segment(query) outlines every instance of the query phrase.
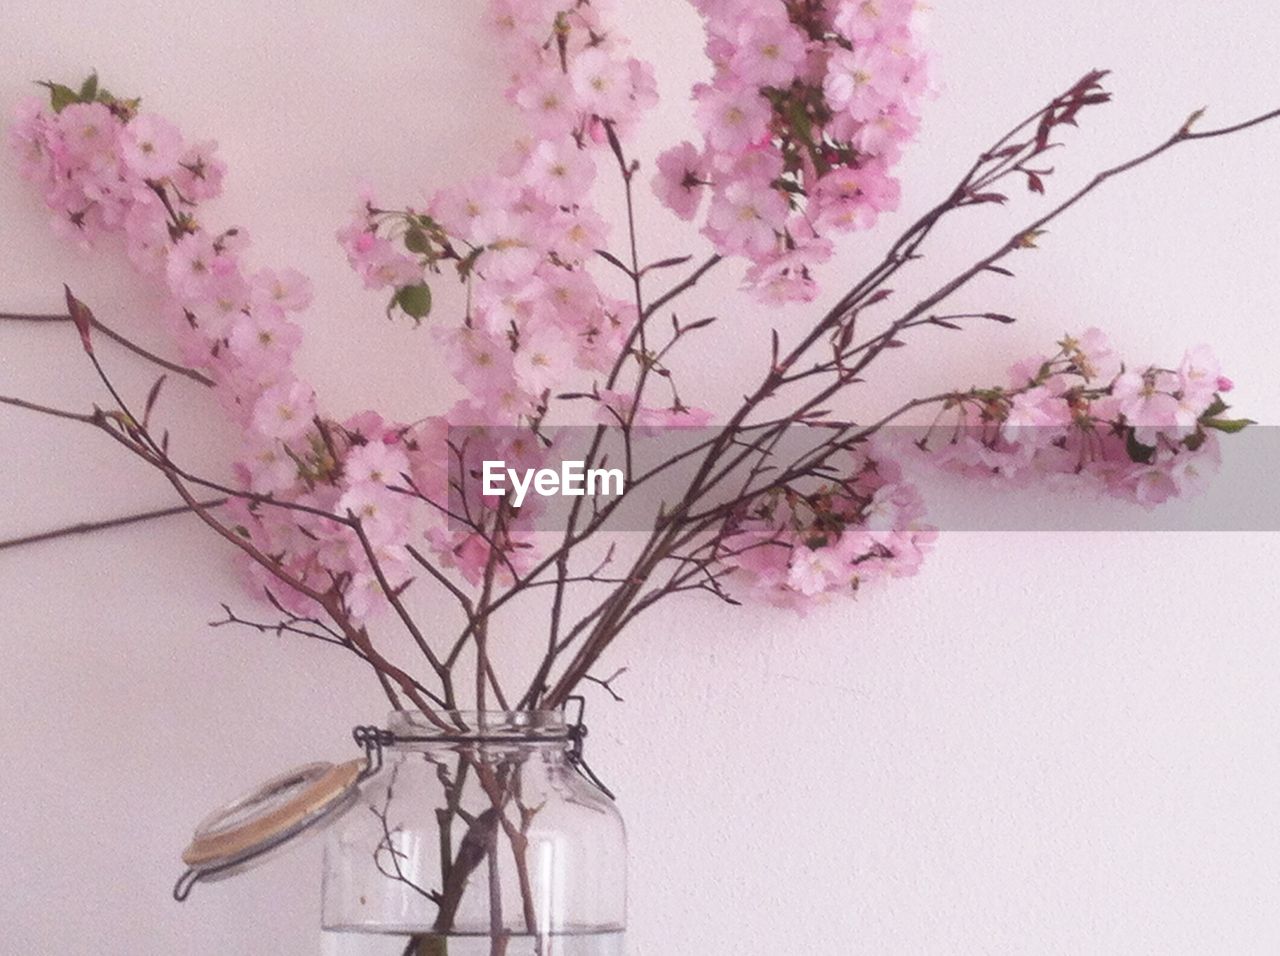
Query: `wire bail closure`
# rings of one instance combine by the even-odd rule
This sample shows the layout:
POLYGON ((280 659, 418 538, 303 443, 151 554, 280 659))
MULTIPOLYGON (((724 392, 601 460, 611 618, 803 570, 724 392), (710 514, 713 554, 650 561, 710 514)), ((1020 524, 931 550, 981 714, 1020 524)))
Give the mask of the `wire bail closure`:
POLYGON ((616 802, 616 797, 613 791, 603 783, 587 762, 584 755, 585 740, 588 734, 588 729, 584 721, 585 713, 585 699, 581 696, 572 696, 567 699, 566 704, 576 703, 578 707, 576 718, 569 724, 569 738, 572 743, 569 753, 569 759, 581 776, 603 793, 609 799, 616 802))
MULTIPOLYGON (((365 753, 364 767, 348 778, 347 796, 341 799, 335 798, 314 815, 248 851, 212 865, 191 865, 177 880, 171 893, 177 902, 185 901, 197 883, 248 865, 322 823, 334 819, 348 808, 358 786, 381 771, 384 765, 384 749, 399 743, 440 743, 465 744, 511 742, 512 737, 461 734, 401 735, 375 725, 361 725, 352 729, 353 740, 365 753)), ((586 761, 584 753, 588 730, 584 721, 586 700, 580 696, 573 696, 566 699, 566 725, 563 732, 537 737, 539 741, 567 743, 567 758, 578 774, 610 800, 617 800, 614 792, 606 786, 586 761), (577 705, 571 720, 568 715, 569 708, 577 705)))
MULTIPOLYGON (((352 735, 355 743, 366 752, 366 766, 358 778, 362 782, 380 771, 384 763, 383 749, 399 743, 425 743, 468 744, 492 742, 511 742, 510 736, 498 736, 451 734, 402 735, 374 725, 364 725, 353 728, 352 735)), ((584 721, 586 700, 580 696, 572 696, 566 699, 566 712, 570 705, 577 705, 576 716, 566 722, 566 730, 561 734, 552 734, 538 737, 540 741, 564 741, 569 743, 567 754, 569 761, 580 775, 609 799, 616 801, 615 793, 606 786, 586 761, 584 753, 588 729, 584 721)))
POLYGON ((184 901, 198 882, 232 874, 256 862, 294 839, 340 817, 355 803, 362 772, 366 769, 358 759, 339 765, 320 762, 305 765, 274 777, 255 790, 216 810, 197 826, 193 839, 181 856, 188 867, 173 887, 173 898, 179 902, 184 901))

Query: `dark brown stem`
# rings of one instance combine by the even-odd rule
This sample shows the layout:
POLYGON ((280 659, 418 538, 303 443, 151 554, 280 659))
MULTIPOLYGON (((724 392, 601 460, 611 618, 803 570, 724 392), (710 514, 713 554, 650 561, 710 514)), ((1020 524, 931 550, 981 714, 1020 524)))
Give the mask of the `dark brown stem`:
MULTIPOLYGON (((107 338, 115 342, 134 354, 172 373, 180 375, 207 387, 212 387, 216 384, 213 379, 198 371, 163 358, 138 345, 121 334, 115 331, 94 317, 91 321, 92 327, 107 338)), ((71 316, 66 314, 29 314, 0 312, 0 321, 8 321, 38 323, 64 323, 72 321, 71 316)))
POLYGON ((61 419, 97 426, 97 418, 92 414, 78 413, 51 407, 8 396, 0 396, 0 404, 6 405, 61 419))
POLYGON ((1192 131, 1191 126, 1195 119, 1199 119, 1199 114, 1194 114, 1183 127, 1183 134, 1182 138, 1192 140, 1206 139, 1229 135, 1263 124, 1273 119, 1280 118, 1280 108, 1230 126, 1199 132, 1192 131))
MULTIPOLYGON (((161 518, 190 513, 191 509, 184 504, 101 521, 79 523, 44 532, 11 539, 0 542, 0 551, 54 540, 65 537, 85 534, 127 526, 161 518)), ((202 502, 202 506, 210 509, 219 507, 227 503, 225 498, 202 502)))
POLYGON ((440 680, 444 695, 442 703, 449 710, 457 709, 451 675, 437 656, 400 599, 399 594, 386 577, 380 562, 360 520, 348 510, 347 517, 358 538, 383 593, 440 680))

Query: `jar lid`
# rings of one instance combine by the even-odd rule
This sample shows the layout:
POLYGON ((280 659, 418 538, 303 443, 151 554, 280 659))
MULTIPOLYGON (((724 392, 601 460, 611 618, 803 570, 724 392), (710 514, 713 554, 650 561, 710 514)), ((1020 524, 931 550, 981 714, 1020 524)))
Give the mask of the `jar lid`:
POLYGON ((192 841, 182 853, 182 860, 190 867, 189 875, 198 879, 214 879, 215 875, 241 871, 245 865, 263 858, 269 851, 306 831, 335 820, 353 804, 366 760, 355 760, 337 765, 326 762, 309 763, 281 774, 211 813, 197 826, 192 841))

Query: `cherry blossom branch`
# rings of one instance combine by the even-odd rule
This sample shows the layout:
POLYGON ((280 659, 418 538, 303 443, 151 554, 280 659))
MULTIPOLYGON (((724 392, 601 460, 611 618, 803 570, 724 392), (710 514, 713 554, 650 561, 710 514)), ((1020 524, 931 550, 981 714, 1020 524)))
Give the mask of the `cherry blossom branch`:
POLYGON ((627 673, 628 668, 622 667, 616 670, 608 678, 600 678, 589 674, 584 678, 588 682, 593 683, 602 688, 610 695, 615 702, 621 703, 625 702, 624 698, 620 695, 613 686, 613 683, 627 673))
MULTIPOLYGON (((138 345, 94 317, 90 320, 92 328, 136 355, 170 372, 180 375, 207 387, 213 387, 216 383, 210 378, 197 370, 181 365, 163 358, 138 345)), ((68 323, 72 321, 70 314, 31 314, 3 312, 0 316, 0 321, 6 321, 36 323, 68 323)))
MULTIPOLYGON (((982 273, 993 270, 1001 260, 1017 250, 1029 248, 1045 226, 1070 209, 1108 180, 1138 167, 1192 137, 1189 127, 1196 117, 1192 118, 1165 141, 1143 154, 1096 174, 1092 180, 1045 214, 1016 232, 993 252, 956 276, 903 315, 884 332, 859 346, 850 355, 863 352, 862 358, 834 381, 796 409, 794 416, 797 420, 818 408, 853 381, 884 351, 894 345, 898 333, 916 324, 937 324, 935 316, 921 317, 982 273)), ((856 287, 865 290, 859 295, 846 298, 830 312, 806 338, 781 364, 785 369, 794 364, 808 347, 815 343, 823 331, 858 303, 870 297, 880 280, 869 283, 866 279, 856 287)), ((963 206, 964 184, 923 221, 926 226, 911 228, 923 237, 946 212, 963 206)), ((776 364, 736 417, 744 418, 765 397, 772 394, 780 381, 776 364)), ((1280 111, 1274 111, 1233 126, 1197 135, 1206 138, 1250 128, 1280 115, 1280 111)), ((1087 90, 1102 74, 1089 74, 1073 90, 1087 90)), ((1036 115, 1052 115, 1062 101, 1061 96, 1045 111, 1036 115)), ((690 497, 696 497, 702 492, 696 480, 690 497)), ((708 454, 708 461, 718 460, 719 451, 708 454)), ((893 253, 884 261, 893 267, 893 253)), ((1005 318, 982 312, 981 317, 1005 318)), ((830 455, 842 449, 837 446, 831 446, 830 455)), ((989 156, 1001 148, 999 143, 996 149, 983 154, 989 156)), ((918 244, 910 247, 914 256, 918 244)), ((880 266, 871 275, 877 277, 880 266)))
MULTIPOLYGON (((856 347, 863 354, 850 369, 841 367, 835 381, 795 409, 787 418, 799 422, 855 380, 883 351, 897 344, 896 334, 917 324, 947 325, 951 317, 935 316, 920 318, 984 271, 999 271, 998 262, 1014 251, 1031 247, 1042 229, 1110 179, 1143 165, 1180 143, 1196 138, 1210 138, 1248 129, 1280 116, 1280 111, 1273 111, 1228 127, 1196 134, 1190 130, 1196 114, 1165 141, 1143 154, 1096 174, 1092 180, 1028 226, 1017 231, 996 250, 950 280, 892 323, 889 330, 856 347)), ((681 505, 663 519, 671 529, 692 518, 692 504, 710 492, 719 481, 712 481, 713 470, 754 409, 784 382, 788 370, 830 329, 856 314, 860 304, 874 300, 884 280, 917 255, 916 251, 943 215, 976 201, 968 185, 993 153, 984 153, 956 192, 910 229, 883 261, 817 324, 783 360, 776 359, 761 384, 721 431, 721 438, 713 444, 681 505)), ((568 668, 544 699, 551 706, 563 701, 630 618, 627 606, 637 599, 637 590, 626 584, 606 600, 590 636, 568 668)), ((1074 109, 1109 98, 1094 88, 1102 74, 1090 74, 1067 93, 999 142, 995 151, 1032 122, 1038 125, 1032 154, 1047 148, 1047 133, 1062 120, 1059 111, 1067 104, 1075 104, 1074 109)), ((834 454, 869 436, 867 432, 827 443, 817 454, 785 469, 759 492, 782 486, 796 477, 811 475, 834 454)), ((628 576, 646 580, 663 558, 675 538, 663 536, 657 529, 628 576)), ((1022 170, 1020 164, 1007 162, 1009 155, 1020 155, 1023 145, 1004 156, 995 178, 1022 170)), ((947 397, 940 396, 912 401, 892 414, 891 418, 920 405, 947 397)), ((695 516, 700 520, 712 520, 729 511, 727 506, 695 516)), ((756 495, 748 495, 731 503, 736 506, 756 495)), ((989 176, 981 182, 989 186, 994 180, 989 176)))
POLYGON ((156 445, 140 422, 131 415, 125 414, 114 417, 98 409, 91 415, 72 412, 0 396, 0 402, 43 414, 87 424, 99 430, 136 456, 159 471, 176 491, 186 507, 213 531, 290 588, 313 601, 327 613, 345 637, 368 661, 376 671, 387 678, 430 720, 443 728, 450 726, 438 713, 431 702, 445 708, 443 699, 422 688, 409 674, 393 664, 378 652, 365 631, 354 624, 345 610, 340 593, 334 589, 320 591, 289 572, 244 537, 222 523, 188 489, 186 473, 177 468, 165 455, 156 452, 156 445))
POLYGON ((348 510, 347 516, 351 527, 357 536, 368 561, 385 596, 439 679, 444 693, 442 705, 451 710, 457 709, 451 674, 437 656, 400 599, 402 588, 398 589, 391 586, 364 528, 363 522, 348 510))
MULTIPOLYGON (((0 551, 46 542, 66 537, 87 534, 99 531, 113 529, 167 517, 190 513, 191 509, 183 505, 152 510, 116 518, 72 524, 52 530, 6 540, 0 541, 0 551)), ((210 509, 220 507, 226 503, 227 499, 223 498, 202 502, 203 506, 210 509)))
POLYGON ((661 308, 692 288, 709 272, 723 260, 723 256, 714 253, 687 277, 679 282, 670 289, 653 300, 646 308, 644 313, 646 317, 650 317, 658 312, 661 308))
POLYGON ((229 626, 235 626, 253 630, 264 634, 273 633, 279 637, 290 634, 354 650, 342 635, 324 622, 316 618, 298 616, 284 611, 280 620, 273 622, 264 622, 243 618, 236 614, 228 604, 222 603, 222 607, 225 617, 208 622, 210 628, 217 629, 229 626))
POLYGON ((1182 139, 1191 140, 1207 139, 1230 135, 1240 132, 1265 123, 1280 117, 1280 108, 1271 111, 1232 125, 1215 129, 1196 132, 1191 129, 1203 114, 1205 110, 1199 110, 1192 114, 1182 129, 1182 139))
MULTIPOLYGON (((591 163, 577 155, 602 133, 617 160, 625 191, 628 253, 621 258, 602 250, 598 254, 629 278, 636 317, 606 375, 607 401, 593 385, 591 396, 619 421, 631 501, 638 487, 681 462, 694 461, 694 473, 677 505, 661 514, 628 569, 608 576, 580 569, 581 547, 601 533, 625 496, 607 503, 575 501, 558 545, 535 561, 519 561, 511 530, 514 514, 505 500, 495 509, 472 503, 467 494, 464 450, 449 446, 463 476, 451 482, 460 494, 461 523, 468 546, 482 541, 486 547, 476 595, 411 546, 406 553, 457 601, 467 619, 461 635, 442 658, 436 653, 400 598, 413 581, 393 587, 362 521, 351 511, 339 516, 311 505, 233 489, 185 471, 169 457, 167 435, 157 442, 146 421, 157 392, 154 388, 141 421, 131 412, 103 370, 89 343, 89 330, 96 329, 148 360, 207 385, 212 381, 197 371, 170 364, 106 329, 68 293, 69 316, 5 316, 16 321, 74 321, 98 373, 119 410, 82 415, 8 398, 0 403, 92 425, 161 472, 174 487, 188 509, 280 582, 316 604, 334 623, 332 631, 285 616, 287 627, 334 638, 368 662, 397 708, 397 690, 441 727, 448 724, 435 709, 455 710, 454 669, 462 652, 475 643, 475 699, 482 710, 491 694, 504 709, 509 706, 489 649, 496 614, 533 588, 554 587, 545 654, 518 707, 557 706, 583 681, 600 683, 591 672, 600 655, 637 616, 666 597, 700 590, 733 602, 723 583, 735 559, 751 548, 773 546, 769 541, 738 547, 728 539, 745 512, 776 493, 812 509, 819 496, 805 491, 814 481, 853 483, 832 472, 831 456, 853 449, 898 415, 932 402, 965 402, 962 392, 910 400, 881 420, 864 425, 833 421, 825 404, 861 381, 863 373, 886 351, 906 344, 902 333, 925 326, 954 329, 969 319, 1009 320, 994 313, 941 313, 936 307, 983 273, 1012 274, 1001 264, 1016 251, 1033 247, 1043 228, 1109 179, 1147 162, 1181 142, 1235 134, 1279 116, 1279 110, 1219 129, 1194 132, 1197 112, 1167 141, 1135 159, 1100 172, 1090 183, 1010 237, 1000 247, 895 316, 881 331, 868 333, 863 326, 891 296, 886 284, 919 257, 940 221, 961 209, 1005 201, 1004 183, 1024 179, 1031 192, 1043 192, 1048 170, 1037 160, 1054 147, 1053 134, 1063 125, 1074 125, 1082 110, 1110 99, 1100 84, 1105 74, 1094 70, 1020 123, 976 159, 954 190, 897 238, 887 254, 786 350, 774 331, 769 366, 727 422, 693 452, 680 452, 641 475, 633 475, 632 436, 647 388, 658 375, 669 381, 676 410, 682 405, 666 359, 691 328, 674 321, 675 335, 662 345, 647 323, 723 260, 713 255, 648 304, 644 279, 652 272, 683 267, 694 259, 687 255, 641 266, 633 186, 639 164, 628 160, 617 132, 629 123, 609 106, 581 109, 570 143, 543 142, 528 161, 521 187, 549 197, 548 207, 573 217, 579 210, 572 189, 575 163, 592 172, 591 163), (360 551, 351 553, 363 579, 366 561, 378 587, 442 684, 438 695, 381 657, 351 606, 352 571, 343 563, 301 571, 212 514, 210 503, 194 500, 197 487, 266 508, 287 509, 321 519, 320 528, 360 551), (579 582, 607 585, 609 591, 572 624, 567 612, 567 588, 579 582), (821 425, 814 446, 777 463, 777 448, 785 429, 821 425)), ((743 251, 755 270, 798 266, 801 284, 812 291, 803 250, 805 221, 820 245, 818 209, 850 211, 866 198, 865 179, 837 181, 833 198, 824 194, 833 170, 870 175, 848 143, 824 141, 827 115, 841 106, 827 102, 825 90, 797 78, 795 90, 763 88, 761 130, 770 129, 785 171, 775 182, 771 174, 741 210, 712 172, 676 176, 677 188, 713 187, 717 223, 708 218, 708 233, 718 249, 743 251), (781 204, 777 217, 762 215, 769 203, 781 204), (762 237, 733 230, 764 229, 762 237)), ((506 241, 455 246, 443 224, 450 216, 378 210, 372 203, 343 244, 375 283, 396 288, 392 304, 418 321, 430 310, 430 289, 419 280, 451 259, 468 288, 467 329, 472 329, 470 286, 501 254, 506 241), (389 236, 415 256, 404 256, 390 247, 389 236)), ((203 284, 210 256, 224 256, 234 269, 233 230, 214 236, 196 226, 194 203, 163 174, 142 176, 169 213, 170 262, 190 271, 169 289, 177 301, 208 299, 203 284)), ((321 482, 348 490, 357 449, 381 449, 381 444, 357 433, 335 440, 331 431, 342 427, 315 417, 315 435, 282 437, 289 424, 264 437, 279 441, 299 468, 294 490, 310 491, 321 482), (308 440, 316 445, 315 464, 302 447, 308 440)), ((535 435, 546 415, 552 389, 517 363, 517 408, 535 435)), ((795 26, 829 49, 834 62, 850 51, 813 7, 787 11, 795 26)), ((536 324, 517 319, 485 341, 500 354, 506 346, 523 361, 547 357, 520 350, 535 337, 536 324)), ((543 249, 535 242, 529 247, 553 266, 578 269, 582 250, 543 249)), ((585 466, 607 459, 606 425, 596 427, 585 466)), ((402 431, 386 428, 381 437, 403 459, 412 425, 402 431)), ((190 313, 200 344, 218 352, 223 343, 213 326, 203 327, 190 313)), ((406 475, 407 487, 390 490, 417 497, 452 518, 449 506, 430 501, 406 475)), ((270 274, 257 288, 278 298, 292 295, 270 274)), ((604 34, 590 28, 579 36, 593 49, 606 43, 604 34)), ((284 420, 309 402, 286 399, 280 408, 284 420)), ((567 37, 560 35, 559 70, 568 71, 567 37)), ((236 319, 241 336, 256 317, 249 309, 236 319)), ((734 158, 708 142, 701 155, 734 158)), ((263 395, 251 389, 236 400, 256 403, 263 395)), ((475 562, 463 567, 474 588, 475 562)), ((126 109, 110 122, 128 123, 126 109)), ((288 327, 268 328, 266 338, 288 327)), ((379 474, 373 465, 360 474, 379 474)))

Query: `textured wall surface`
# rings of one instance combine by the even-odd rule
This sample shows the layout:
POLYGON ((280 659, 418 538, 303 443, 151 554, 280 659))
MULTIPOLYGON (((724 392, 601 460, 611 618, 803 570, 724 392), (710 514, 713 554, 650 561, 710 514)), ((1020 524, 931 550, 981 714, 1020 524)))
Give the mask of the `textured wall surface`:
MULTIPOLYGON (((616 653, 627 704, 594 703, 593 764, 621 794, 633 837, 633 956, 842 956, 849 953, 1277 953, 1280 942, 1280 666, 1276 537, 1259 534, 956 534, 944 535, 921 577, 798 618, 695 601, 655 614, 616 653)), ((228 554, 191 520, 0 554, 0 951, 27 954, 314 954, 320 951, 316 845, 176 906, 167 898, 179 851, 205 808, 259 778, 306 759, 349 756, 348 727, 382 714, 376 689, 350 660, 281 640, 205 629, 223 599, 245 605, 228 554)), ((385 322, 332 241, 362 179, 402 202, 465 173, 510 137, 473 2, 264 2, 8 3, 0 8, 0 102, 12 104, 34 78, 78 76, 95 66, 114 91, 137 91, 191 135, 218 137, 232 173, 215 215, 252 233, 258 263, 301 266, 317 284, 302 361, 331 410, 377 405, 405 418, 442 408, 448 380, 425 335, 385 322)), ((1105 325, 1126 355, 1176 361, 1185 346, 1209 339, 1238 384, 1238 406, 1264 423, 1280 421, 1280 189, 1274 172, 1280 129, 1180 150, 1105 192, 1057 226, 1014 281, 983 284, 968 304, 1028 316, 1015 327, 924 337, 885 366, 894 396, 1002 377, 1005 365, 1071 329, 1105 325)), ((1117 98, 1059 153, 1057 190, 1160 139, 1200 105, 1221 123, 1275 106, 1280 19, 1266 0, 1091 2, 952 0, 934 14, 941 96, 929 104, 923 136, 903 167, 905 206, 873 235, 845 243, 831 280, 867 265, 908 217, 950 188, 977 149, 1090 67, 1114 67, 1117 98)), ((167 502, 163 485, 92 434, 0 412, 0 536, 167 502)), ((54 309, 64 279, 121 328, 164 349, 147 289, 118 257, 86 257, 55 240, 7 154, 0 162, 0 299, 4 308, 54 309)), ((704 72, 697 19, 681 0, 625 0, 622 16, 642 55, 659 55, 664 106, 637 143, 642 156, 692 127, 683 93, 704 72)), ((95 395, 68 330, 0 328, 0 392, 75 405, 95 395)), ((733 398, 736 373, 765 360, 764 315, 729 315, 759 335, 727 334, 700 359, 709 401, 733 398)), ((211 470, 226 457, 230 435, 200 396, 173 387, 169 408, 185 458, 211 470)), ((936 250, 943 266, 994 243, 1044 201, 1026 198, 1014 212, 987 211, 941 233, 936 250)), ((641 240, 654 257, 700 245, 647 201, 641 240)), ((699 290, 690 311, 719 310, 736 283, 728 273, 699 290)), ((146 389, 145 370, 111 353, 129 388, 146 389)))

